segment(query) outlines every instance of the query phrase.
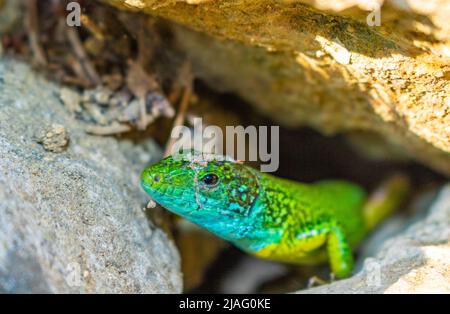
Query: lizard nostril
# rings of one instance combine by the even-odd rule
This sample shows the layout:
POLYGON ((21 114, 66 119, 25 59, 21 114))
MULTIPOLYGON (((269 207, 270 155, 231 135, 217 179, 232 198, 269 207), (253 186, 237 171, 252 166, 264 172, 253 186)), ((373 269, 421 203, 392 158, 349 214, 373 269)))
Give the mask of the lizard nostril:
POLYGON ((153 179, 154 179, 155 182, 159 182, 161 179, 162 178, 158 175, 155 175, 153 179))

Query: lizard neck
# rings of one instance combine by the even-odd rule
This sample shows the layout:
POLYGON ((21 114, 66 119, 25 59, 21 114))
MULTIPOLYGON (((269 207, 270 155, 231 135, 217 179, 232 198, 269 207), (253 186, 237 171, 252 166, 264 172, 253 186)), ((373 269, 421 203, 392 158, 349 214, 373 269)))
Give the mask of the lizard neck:
POLYGON ((278 243, 289 226, 290 221, 289 217, 292 217, 292 212, 297 210, 298 203, 301 196, 308 193, 310 186, 307 184, 300 183, 278 178, 268 174, 260 173, 258 177, 260 188, 260 193, 258 199, 252 212, 252 228, 245 238, 243 238, 235 243, 239 247, 244 250, 252 252, 256 252, 270 244, 278 243))
POLYGON ((274 220, 273 213, 274 205, 276 205, 276 199, 279 194, 276 183, 273 180, 278 178, 262 173, 257 173, 259 192, 258 198, 255 202, 249 216, 244 219, 247 219, 246 227, 242 232, 239 238, 231 241, 237 246, 243 250, 252 253, 256 252, 263 248, 269 244, 278 242, 280 240, 283 233, 283 225, 281 220, 274 220))

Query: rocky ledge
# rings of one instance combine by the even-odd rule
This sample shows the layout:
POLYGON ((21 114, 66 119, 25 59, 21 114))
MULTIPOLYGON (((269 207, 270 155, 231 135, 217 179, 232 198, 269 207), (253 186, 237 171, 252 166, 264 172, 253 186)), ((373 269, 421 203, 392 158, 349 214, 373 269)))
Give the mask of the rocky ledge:
POLYGON ((143 210, 147 199, 139 187, 139 172, 148 162, 161 155, 154 144, 135 146, 131 142, 87 135, 65 108, 60 99, 60 88, 38 77, 27 66, 17 62, 2 59, 0 66, 0 291, 12 293, 174 293, 181 292, 182 284, 178 254, 173 244, 162 231, 149 222, 143 210))

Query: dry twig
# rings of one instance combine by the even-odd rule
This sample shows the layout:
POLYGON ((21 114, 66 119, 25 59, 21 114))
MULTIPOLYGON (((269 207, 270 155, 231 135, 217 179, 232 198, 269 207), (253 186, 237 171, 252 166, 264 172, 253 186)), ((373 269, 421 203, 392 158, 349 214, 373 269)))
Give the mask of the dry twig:
POLYGON ((37 0, 27 0, 27 12, 26 27, 28 35, 28 38, 31 50, 32 50, 34 62, 38 65, 43 66, 47 65, 47 59, 44 50, 40 44, 39 39, 39 26, 38 11, 37 0))
MULTIPOLYGON (((184 124, 186 117, 187 110, 192 96, 192 90, 193 80, 190 63, 186 63, 181 71, 182 80, 183 80, 184 89, 177 116, 176 117, 172 129, 176 127, 184 124)), ((172 147, 177 139, 170 137, 166 145, 165 150, 164 156, 167 157, 171 152, 172 147)))
POLYGON ((101 81, 100 77, 96 71, 94 67, 90 61, 88 56, 79 37, 77 30, 73 27, 67 27, 66 29, 67 33, 67 37, 76 56, 89 81, 95 86, 101 85, 101 81))
POLYGON ((88 133, 96 135, 106 136, 111 135, 116 135, 122 133, 129 132, 131 129, 131 127, 125 124, 113 123, 113 124, 106 126, 90 125, 85 127, 85 131, 88 133))

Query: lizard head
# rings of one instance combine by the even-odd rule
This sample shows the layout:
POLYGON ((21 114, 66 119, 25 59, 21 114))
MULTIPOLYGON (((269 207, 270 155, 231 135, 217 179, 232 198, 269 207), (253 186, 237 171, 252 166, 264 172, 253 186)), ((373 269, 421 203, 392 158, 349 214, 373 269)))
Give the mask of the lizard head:
POLYGON ((145 191, 158 203, 167 209, 229 240, 237 239, 243 232, 251 227, 252 222, 249 217, 259 193, 258 175, 256 171, 229 158, 219 155, 205 154, 189 151, 174 156, 170 156, 146 168, 141 174, 141 184, 145 191))

